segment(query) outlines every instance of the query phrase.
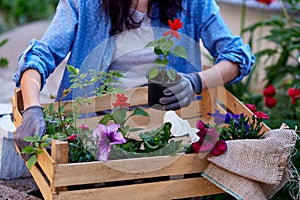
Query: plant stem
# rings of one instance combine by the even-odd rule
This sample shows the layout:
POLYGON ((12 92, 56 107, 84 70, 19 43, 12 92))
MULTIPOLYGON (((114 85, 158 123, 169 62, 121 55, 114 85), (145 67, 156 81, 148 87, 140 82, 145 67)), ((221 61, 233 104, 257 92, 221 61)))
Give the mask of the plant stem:
POLYGON ((58 103, 58 113, 61 124, 62 124, 62 128, 66 135, 69 136, 69 135, 66 128, 64 121, 62 119, 63 115, 62 117, 60 110, 61 104, 61 100, 59 100, 58 103))
POLYGON ((283 14, 287 21, 288 26, 292 25, 291 24, 291 19, 288 13, 285 5, 283 1, 281 1, 282 10, 283 14))
POLYGON ((243 39, 243 30, 245 25, 246 9, 247 7, 246 0, 243 0, 242 4, 241 13, 240 29, 240 35, 243 39))

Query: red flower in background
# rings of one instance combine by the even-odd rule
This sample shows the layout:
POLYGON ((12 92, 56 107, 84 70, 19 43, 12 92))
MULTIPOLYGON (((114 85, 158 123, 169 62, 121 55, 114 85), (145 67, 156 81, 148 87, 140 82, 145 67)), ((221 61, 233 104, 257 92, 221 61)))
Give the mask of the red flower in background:
POLYGON ((246 107, 253 112, 257 111, 256 110, 256 106, 252 104, 245 104, 246 107))
POLYGON ((293 105, 296 104, 296 101, 299 97, 300 99, 300 89, 294 88, 289 88, 288 90, 288 94, 291 98, 292 99, 292 103, 293 105))
POLYGON ((273 97, 267 97, 264 99, 265 105, 269 108, 274 108, 272 107, 276 106, 277 103, 277 99, 273 97))
POLYGON ((274 97, 276 93, 276 90, 273 85, 268 85, 263 91, 263 95, 266 97, 274 97))
POLYGON ((117 98, 115 103, 113 103, 113 106, 116 107, 129 107, 130 105, 131 104, 127 102, 128 98, 124 96, 126 95, 123 94, 116 94, 116 98, 117 98))
POLYGON ((77 139, 77 134, 72 134, 71 136, 67 137, 68 142, 69 141, 72 141, 77 139))
POLYGON ((268 5, 277 0, 256 0, 257 2, 268 5))
POLYGON ((268 115, 261 111, 256 111, 258 112, 254 112, 254 114, 257 118, 262 119, 269 119, 270 117, 268 115))
POLYGON ((177 20, 176 18, 173 22, 170 20, 168 20, 168 24, 169 24, 171 30, 166 31, 163 35, 166 36, 170 34, 177 38, 179 41, 180 37, 180 34, 179 36, 178 29, 179 29, 183 27, 183 25, 179 18, 177 20))

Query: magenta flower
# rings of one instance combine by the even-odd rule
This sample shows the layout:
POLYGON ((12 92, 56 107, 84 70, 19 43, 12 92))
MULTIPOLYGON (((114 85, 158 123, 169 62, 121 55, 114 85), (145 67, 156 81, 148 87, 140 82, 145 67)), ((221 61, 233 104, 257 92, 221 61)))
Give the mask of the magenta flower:
POLYGON ((120 127, 120 125, 118 124, 111 124, 107 126, 103 125, 104 124, 99 124, 97 130, 96 128, 93 132, 93 136, 94 138, 98 138, 99 151, 97 157, 99 161, 107 161, 109 156, 110 150, 112 145, 117 144, 121 144, 126 143, 126 139, 123 136, 121 132, 117 132, 120 127))
POLYGON ((89 130, 89 127, 87 125, 83 124, 82 125, 77 128, 79 128, 83 130, 84 131, 85 130, 89 130))

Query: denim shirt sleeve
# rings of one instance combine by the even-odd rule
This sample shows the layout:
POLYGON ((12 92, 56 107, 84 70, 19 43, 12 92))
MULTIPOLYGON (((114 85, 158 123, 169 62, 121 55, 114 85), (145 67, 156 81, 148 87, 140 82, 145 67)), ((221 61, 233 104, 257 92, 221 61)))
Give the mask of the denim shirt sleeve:
POLYGON ((44 35, 40 41, 35 39, 31 40, 29 45, 26 50, 21 53, 18 60, 18 69, 14 76, 14 80, 18 88, 20 85, 20 80, 24 71, 28 69, 36 69, 41 75, 41 90, 45 84, 48 77, 69 53, 72 42, 73 41, 78 18, 76 6, 73 0, 60 0, 57 9, 56 13, 52 21, 44 35))
POLYGON ((228 83, 229 84, 235 83, 241 81, 243 77, 249 74, 251 70, 251 68, 255 61, 255 58, 250 49, 249 45, 243 43, 241 37, 233 35, 224 21, 222 17, 219 12, 219 8, 214 0, 205 1, 204 10, 200 29, 200 33, 203 43, 205 47, 216 60, 216 64, 223 61, 231 61, 239 64, 239 69, 240 73, 237 77, 228 83))

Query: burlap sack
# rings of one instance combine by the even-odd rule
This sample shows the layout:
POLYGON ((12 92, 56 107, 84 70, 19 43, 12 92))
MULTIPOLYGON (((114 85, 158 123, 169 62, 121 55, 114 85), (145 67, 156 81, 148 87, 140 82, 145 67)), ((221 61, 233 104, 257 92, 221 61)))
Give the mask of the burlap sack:
POLYGON ((285 184, 289 177, 284 176, 287 169, 287 163, 297 140, 297 135, 295 131, 287 129, 276 129, 265 133, 261 139, 245 140, 239 140, 227 141, 228 147, 227 151, 222 155, 214 157, 208 157, 208 161, 212 163, 203 171, 203 176, 234 196, 238 199, 263 199, 270 198, 285 184))

